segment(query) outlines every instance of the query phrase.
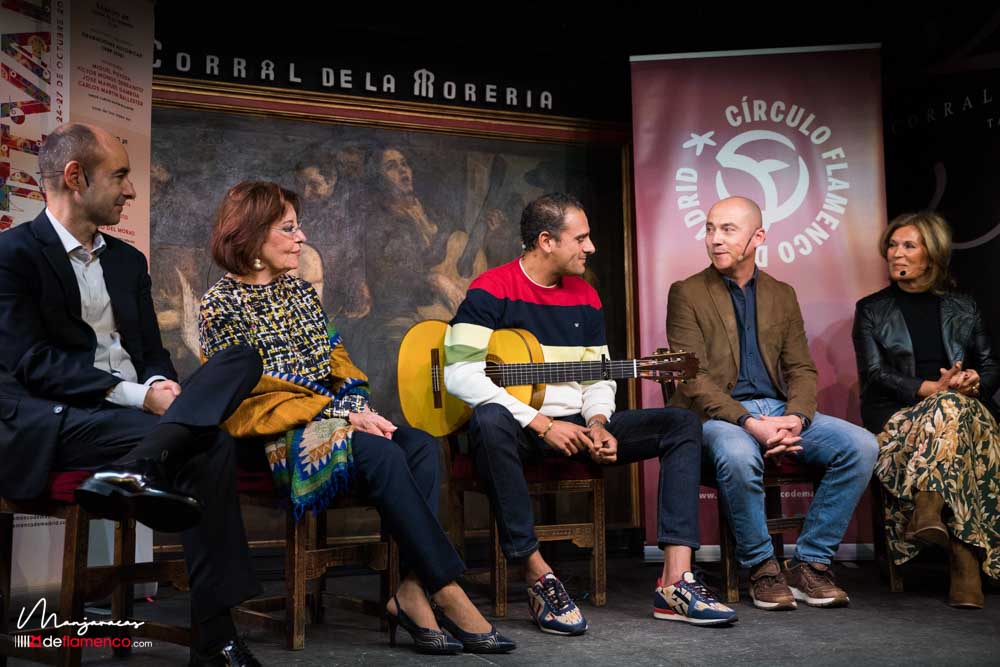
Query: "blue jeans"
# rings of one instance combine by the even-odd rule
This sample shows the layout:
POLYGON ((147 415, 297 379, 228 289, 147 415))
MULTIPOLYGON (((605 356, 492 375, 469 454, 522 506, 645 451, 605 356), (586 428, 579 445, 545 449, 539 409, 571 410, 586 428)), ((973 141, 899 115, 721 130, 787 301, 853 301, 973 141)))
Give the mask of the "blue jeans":
MULTIPOLYGON (((801 561, 829 564, 847 528, 854 510, 871 478, 878 451, 875 436, 859 426, 817 412, 810 426, 802 434, 802 451, 790 455, 804 465, 825 468, 825 473, 810 505, 795 551, 795 558, 801 561)), ((737 425, 719 420, 708 420, 703 425, 703 443, 706 462, 714 465, 723 506, 730 520, 736 543, 736 555, 741 567, 752 567, 774 557, 774 550, 766 524, 763 479, 764 461, 760 445, 747 431, 737 425)), ((785 403, 779 400, 766 398, 743 401, 742 405, 755 417, 784 415, 785 403)))
MULTIPOLYGON (((674 408, 616 411, 606 428, 618 440, 617 466, 653 458, 660 459, 660 476, 658 488, 658 543, 661 549, 670 544, 699 548, 698 514, 700 466, 699 419, 693 412, 674 408)), ((506 407, 487 402, 475 408, 470 423, 470 450, 479 478, 485 483, 496 518, 501 549, 508 560, 522 561, 538 549, 531 501, 523 469, 523 462, 564 455, 547 444, 531 429, 521 427, 506 407)), ((556 418, 583 426, 584 420, 579 414, 556 418)), ((573 457, 581 461, 591 461, 589 454, 580 451, 573 457)))

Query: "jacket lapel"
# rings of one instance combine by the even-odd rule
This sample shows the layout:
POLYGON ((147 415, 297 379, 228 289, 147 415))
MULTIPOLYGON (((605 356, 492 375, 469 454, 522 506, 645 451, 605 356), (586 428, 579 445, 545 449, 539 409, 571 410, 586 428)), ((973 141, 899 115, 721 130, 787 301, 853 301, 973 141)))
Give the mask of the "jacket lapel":
POLYGON ((64 292, 70 313, 77 318, 81 318, 81 299, 78 284, 67 254, 46 213, 43 211, 30 225, 31 232, 42 245, 42 253, 52 268, 64 292))
POLYGON ((780 386, 777 360, 768 358, 769 346, 760 344, 760 333, 763 324, 774 322, 778 320, 779 315, 776 311, 776 304, 774 291, 770 276, 758 270, 756 288, 756 326, 758 338, 758 346, 764 364, 776 386, 780 386))
POLYGON ((739 369, 740 350, 736 319, 731 296, 721 277, 714 268, 710 267, 706 270, 705 279, 713 304, 726 331, 734 366, 739 369))
POLYGON ((891 344, 894 352, 903 366, 902 371, 909 376, 915 376, 916 372, 913 345, 903 313, 893 298, 892 304, 880 328, 880 337, 882 341, 886 341, 891 344))
POLYGON ((965 352, 959 341, 968 339, 964 331, 966 327, 962 310, 955 308, 956 301, 944 295, 939 300, 939 314, 943 346, 948 357, 949 366, 960 361, 965 363, 965 352))
MULTIPOLYGON (((109 243, 100 258, 105 285, 111 302, 113 312, 120 331, 121 307, 128 295, 128 278, 117 249, 114 244, 109 243)), ((109 239, 105 234, 105 242, 109 239)))

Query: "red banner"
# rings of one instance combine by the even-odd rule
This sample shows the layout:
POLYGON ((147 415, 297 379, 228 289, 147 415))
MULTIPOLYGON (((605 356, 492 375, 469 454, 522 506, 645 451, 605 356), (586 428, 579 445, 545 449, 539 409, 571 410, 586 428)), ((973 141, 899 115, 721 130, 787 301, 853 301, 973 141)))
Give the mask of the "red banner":
MULTIPOLYGON (((761 204, 768 242, 757 250, 757 266, 796 288, 819 377, 818 394, 820 411, 859 423, 858 384, 850 334, 855 301, 885 285, 885 267, 878 254, 877 241, 885 220, 879 53, 875 46, 862 46, 633 57, 632 64, 640 349, 650 351, 665 344, 666 296, 671 283, 703 270, 709 262, 704 246, 706 212, 718 199, 741 194, 761 204)), ((648 462, 644 471, 647 543, 655 545, 657 463, 648 462)), ((702 489, 702 543, 718 544, 715 493, 702 489)), ((866 502, 844 540, 845 545, 872 542, 866 502)), ((812 490, 789 488, 784 495, 785 511, 806 511, 812 490)), ((658 386, 645 382, 642 398, 645 406, 661 405, 658 386)), ((857 551, 847 547, 840 554, 852 558, 857 551)), ((703 555, 710 557, 718 550, 706 549, 703 555)))

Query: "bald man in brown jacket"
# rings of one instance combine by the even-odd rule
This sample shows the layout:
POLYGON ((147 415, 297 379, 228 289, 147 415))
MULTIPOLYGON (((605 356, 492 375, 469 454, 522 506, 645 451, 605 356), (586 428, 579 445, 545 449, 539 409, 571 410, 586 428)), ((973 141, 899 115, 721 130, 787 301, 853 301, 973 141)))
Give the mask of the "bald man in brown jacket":
POLYGON ((795 609, 797 600, 819 607, 844 606, 850 601, 846 593, 835 584, 830 566, 854 510, 871 477, 877 453, 875 437, 863 428, 816 411, 816 374, 794 289, 759 270, 755 263, 756 248, 766 241, 761 212, 752 200, 734 196, 718 202, 709 212, 705 240, 712 266, 670 287, 666 329, 671 347, 696 353, 702 366, 695 378, 682 384, 670 403, 696 411, 703 420, 704 457, 714 465, 721 497, 735 536, 739 564, 750 569, 750 595, 757 607, 770 610, 795 609), (777 562, 766 524, 762 478, 765 459, 783 454, 793 456, 806 465, 824 468, 825 475, 813 499, 791 561, 782 569, 777 562))

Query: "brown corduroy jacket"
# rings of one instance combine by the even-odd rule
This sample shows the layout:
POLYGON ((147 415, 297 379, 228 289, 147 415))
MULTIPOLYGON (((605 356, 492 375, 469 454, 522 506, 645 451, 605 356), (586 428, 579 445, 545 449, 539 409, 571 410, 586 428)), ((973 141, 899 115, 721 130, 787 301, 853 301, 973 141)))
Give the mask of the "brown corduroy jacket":
MULTIPOLYGON (((700 369, 696 377, 680 384, 670 402, 671 406, 693 409, 703 420, 716 418, 734 423, 748 411, 730 395, 738 380, 740 351, 737 322, 730 294, 721 276, 713 266, 672 285, 669 292, 666 328, 671 349, 692 352, 698 356, 700 369)), ((758 344, 767 372, 787 402, 785 414, 800 413, 812 420, 816 409, 817 372, 810 354, 801 313, 793 287, 759 271, 756 290, 758 344)))

